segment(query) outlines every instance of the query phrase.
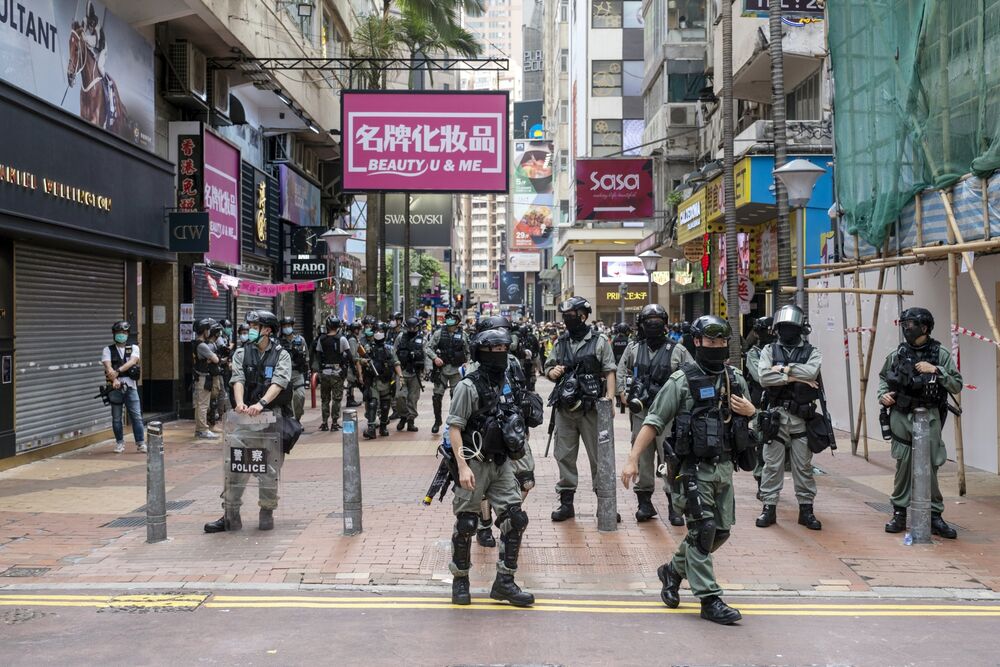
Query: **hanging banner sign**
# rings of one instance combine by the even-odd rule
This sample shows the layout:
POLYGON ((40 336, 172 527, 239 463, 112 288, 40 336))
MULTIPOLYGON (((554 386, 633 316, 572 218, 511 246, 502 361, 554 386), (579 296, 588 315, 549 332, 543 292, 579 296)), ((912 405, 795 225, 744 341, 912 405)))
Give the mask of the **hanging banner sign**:
POLYGON ((611 158, 603 159, 577 158, 575 176, 576 200, 576 219, 609 221, 632 220, 653 217, 655 211, 653 192, 652 159, 638 158, 611 158))
POLYGON ((169 251, 181 253, 204 253, 209 251, 209 217, 207 213, 201 212, 187 212, 185 213, 172 213, 168 214, 169 226, 169 251))
POLYGON ((204 210, 208 211, 210 220, 210 251, 204 256, 209 260, 239 266, 240 258, 239 230, 240 226, 238 202, 239 193, 240 156, 239 151, 211 133, 205 132, 204 137, 204 210))
POLYGON ((507 92, 445 91, 438 92, 382 91, 377 92, 343 91, 341 95, 343 142, 343 191, 348 192, 403 192, 504 193, 508 192, 508 118, 509 100, 507 92))
POLYGON ((292 223, 303 226, 319 226, 321 222, 321 198, 320 189, 285 164, 280 164, 278 174, 280 197, 280 217, 292 223))
POLYGON ((327 262, 323 259, 316 258, 298 259, 292 258, 289 262, 289 277, 294 280, 299 280, 316 279, 326 277, 327 273, 327 262))

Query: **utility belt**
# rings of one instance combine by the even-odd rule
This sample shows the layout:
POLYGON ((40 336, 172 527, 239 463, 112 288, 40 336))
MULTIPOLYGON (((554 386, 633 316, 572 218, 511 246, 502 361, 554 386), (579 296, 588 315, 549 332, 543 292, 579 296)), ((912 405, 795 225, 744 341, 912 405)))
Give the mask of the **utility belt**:
POLYGON ((911 413, 918 408, 934 409, 943 410, 946 405, 947 398, 944 402, 937 398, 932 399, 912 396, 901 392, 896 392, 896 402, 893 408, 905 414, 911 413))
POLYGON ((321 364, 321 374, 326 376, 337 375, 346 376, 346 368, 337 362, 333 364, 321 364))
POLYGON ((804 403, 799 403, 793 400, 783 400, 785 401, 769 402, 770 406, 784 409, 789 414, 807 420, 813 417, 816 413, 816 406, 814 402, 804 403))

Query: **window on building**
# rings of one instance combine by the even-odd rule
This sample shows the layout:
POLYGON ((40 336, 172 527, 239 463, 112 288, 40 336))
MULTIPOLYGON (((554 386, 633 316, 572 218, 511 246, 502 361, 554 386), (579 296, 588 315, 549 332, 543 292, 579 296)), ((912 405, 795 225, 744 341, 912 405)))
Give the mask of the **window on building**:
POLYGON ((663 77, 659 71, 657 71, 654 79, 647 92, 644 96, 644 114, 646 119, 652 119, 663 105, 663 77))
POLYGON ((700 92, 705 85, 705 77, 703 73, 696 73, 692 72, 684 73, 677 73, 669 72, 667 78, 668 80, 667 103, 697 102, 700 92))
POLYGON ((614 60, 594 60, 592 64, 592 97, 620 97, 622 93, 622 61, 614 60))
POLYGON ((704 41, 706 37, 706 8, 707 0, 672 0, 668 4, 668 34, 671 41, 704 41))
POLYGON ((560 73, 568 73, 569 69, 568 65, 569 61, 569 49, 561 49, 560 54, 560 73))
POLYGON ((623 3, 623 28, 643 28, 642 7, 642 0, 625 0, 623 3))
POLYGON ((564 199, 560 201, 560 221, 564 224, 568 224, 570 220, 569 207, 569 200, 564 199))
POLYGON ((622 0, 591 0, 592 16, 592 28, 621 28, 623 23, 623 4, 622 0))
POLYGON ((559 124, 567 124, 569 121, 569 104, 568 100, 561 100, 559 103, 558 114, 559 112, 558 120, 559 124))
POLYGON ((622 147, 622 119, 593 119, 592 124, 592 156, 599 157, 620 153, 622 147))
POLYGON ((568 20, 568 6, 569 0, 560 0, 559 15, 559 23, 566 23, 568 20))
POLYGON ((643 135, 645 127, 645 123, 644 119, 623 119, 623 155, 632 156, 637 156, 641 154, 641 145, 643 142, 643 135))
POLYGON ((820 99, 822 86, 819 71, 802 83, 786 97, 786 112, 788 120, 820 120, 820 99))
POLYGON ((634 61, 623 61, 623 68, 622 92, 623 96, 641 96, 644 70, 644 63, 639 59, 634 61))
POLYGON ((568 154, 568 150, 563 149, 558 151, 559 166, 559 170, 562 174, 568 172, 569 160, 568 154))

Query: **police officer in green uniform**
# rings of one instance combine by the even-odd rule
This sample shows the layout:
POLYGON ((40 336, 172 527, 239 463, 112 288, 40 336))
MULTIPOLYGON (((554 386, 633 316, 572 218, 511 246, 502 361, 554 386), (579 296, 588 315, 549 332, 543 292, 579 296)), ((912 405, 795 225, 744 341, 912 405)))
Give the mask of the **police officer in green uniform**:
POLYGON ((304 337, 299 334, 295 333, 295 317, 286 316, 281 319, 281 344, 291 355, 293 367, 293 378, 292 382, 293 396, 292 404, 293 410, 293 415, 296 420, 301 420, 304 413, 306 390, 309 374, 308 346, 304 337))
MULTIPOLYGON (((288 351, 281 347, 277 339, 280 328, 278 320, 270 311, 249 311, 246 316, 249 337, 248 342, 236 350, 232 360, 233 372, 231 383, 237 413, 255 416, 266 410, 280 410, 285 417, 291 417, 292 393, 291 387, 293 373, 291 356, 288 351)), ((278 503, 277 482, 284 456, 279 450, 277 460, 268 461, 267 472, 257 474, 259 481, 259 530, 273 530, 273 512, 278 503)), ((228 514, 235 517, 235 521, 227 522, 225 513, 219 520, 205 524, 204 531, 210 533, 241 530, 242 526, 239 511, 245 486, 237 478, 240 474, 227 471, 222 495, 224 508, 233 508, 228 514)))
MULTIPOLYGON (((761 317, 754 321, 753 330, 757 336, 755 344, 747 351, 745 365, 745 376, 749 389, 751 400, 758 409, 762 409, 763 388, 760 383, 760 376, 759 363, 762 349, 772 344, 775 338, 772 330, 773 326, 773 317, 761 317)), ((761 499, 760 489, 764 463, 761 449, 758 461, 753 473, 758 488, 757 499, 761 499)))
MULTIPOLYGON (((627 407, 630 414, 633 443, 641 428, 651 404, 668 378, 684 364, 694 360, 683 346, 667 338, 667 324, 668 316, 665 309, 659 304, 648 304, 641 309, 637 320, 639 339, 630 343, 619 358, 616 381, 621 403, 627 407)), ((655 484, 656 460, 662 458, 662 444, 670 430, 669 424, 661 433, 654 447, 647 448, 639 460, 639 480, 635 485, 638 507, 635 516, 637 521, 644 522, 657 516, 657 511, 651 502, 655 484)), ((682 516, 677 512, 672 503, 669 480, 671 476, 668 471, 665 487, 670 525, 679 526, 684 524, 682 516)))
POLYGON ((597 401, 604 396, 613 399, 615 392, 615 375, 616 367, 610 343, 606 337, 595 332, 587 322, 592 310, 589 302, 584 297, 574 296, 558 306, 567 330, 559 338, 547 360, 544 369, 547 378, 556 383, 548 403, 555 406, 555 455, 559 470, 559 479, 556 486, 561 505, 551 514, 551 520, 559 522, 575 516, 574 498, 578 483, 577 461, 580 443, 582 439, 590 464, 592 481, 596 480, 597 456, 597 401))
POLYGON ((397 400, 400 420, 397 426, 398 431, 405 429, 409 432, 419 431, 414 422, 418 415, 417 406, 423 388, 421 379, 426 361, 424 348, 425 340, 425 333, 421 328, 420 320, 416 317, 409 317, 405 323, 405 330, 396 338, 395 351, 402 369, 402 379, 397 388, 397 400))
POLYGON ((426 357, 431 367, 431 372, 434 383, 433 399, 434 421, 431 432, 437 435, 442 424, 442 410, 443 396, 446 389, 453 393, 455 387, 462 379, 461 368, 469 358, 469 338, 460 326, 460 317, 455 313, 449 312, 445 314, 444 327, 435 330, 428 339, 425 346, 426 357))
POLYGON ((885 527, 885 532, 896 533, 906 530, 907 508, 910 504, 912 488, 912 456, 913 410, 918 407, 928 408, 932 474, 931 489, 932 533, 948 539, 957 538, 957 531, 942 519, 944 506, 937 475, 939 467, 948 459, 942 436, 942 429, 947 416, 948 394, 958 394, 963 386, 963 380, 949 350, 930 337, 934 324, 933 316, 927 309, 916 307, 907 309, 899 317, 905 342, 888 355, 880 373, 878 396, 883 409, 888 411, 892 435, 891 454, 896 461, 893 492, 890 499, 893 506, 893 517, 885 527))
POLYGON ((815 416, 822 357, 820 351, 809 344, 804 338, 808 331, 803 312, 797 305, 786 305, 778 309, 773 317, 773 330, 778 340, 762 348, 758 366, 759 380, 765 392, 765 400, 770 409, 777 410, 780 423, 777 435, 763 446, 764 465, 760 489, 763 508, 755 523, 756 527, 767 527, 776 523, 776 507, 783 484, 786 447, 791 459, 791 472, 799 508, 798 523, 812 530, 821 530, 822 525, 814 513, 814 501, 817 491, 813 473, 812 454, 807 441, 806 421, 815 416))
POLYGON ((361 330, 362 326, 359 321, 355 321, 347 327, 347 338, 350 348, 350 356, 354 363, 349 365, 345 386, 347 393, 345 408, 358 407, 362 404, 354 398, 354 393, 355 388, 362 388, 363 378, 363 374, 357 370, 359 367, 358 358, 359 360, 358 347, 360 343, 361 330))
POLYGON ((339 424, 340 409, 344 391, 344 383, 349 370, 355 364, 351 352, 351 347, 346 337, 342 335, 341 330, 343 323, 338 317, 331 315, 325 321, 326 332, 317 339, 314 356, 318 372, 321 391, 321 431, 338 431, 342 428, 339 424), (332 417, 332 422, 328 427, 328 422, 332 417))
POLYGON ((366 389, 366 410, 367 428, 363 435, 365 439, 376 439, 376 421, 378 421, 378 435, 389 436, 388 426, 390 409, 395 384, 401 381, 401 367, 394 350, 387 340, 387 326, 380 322, 373 331, 371 347, 367 351, 370 362, 370 375, 366 389))
POLYGON ((528 525, 528 516, 521 506, 522 496, 510 461, 524 456, 525 436, 522 419, 520 431, 510 426, 517 421, 514 414, 501 409, 501 402, 510 392, 506 379, 511 338, 505 329, 491 329, 476 335, 474 353, 480 368, 464 377, 456 387, 450 403, 447 424, 457 467, 458 478, 453 505, 456 521, 452 538, 453 552, 450 570, 453 575, 452 600, 453 604, 466 605, 471 603, 469 572, 471 568, 471 540, 477 529, 482 500, 487 499, 498 514, 497 523, 501 533, 496 577, 490 593, 491 598, 524 607, 534 604, 534 596, 521 590, 514 580, 523 533, 528 525))
POLYGON ((696 363, 687 363, 670 377, 654 401, 636 439, 622 474, 622 482, 626 489, 639 477, 639 459, 673 421, 675 451, 666 451, 667 458, 675 458, 674 503, 687 519, 688 535, 679 545, 671 561, 660 566, 657 573, 662 583, 661 598, 670 609, 679 607, 679 588, 684 577, 689 580, 692 593, 701 600, 701 617, 720 624, 733 624, 741 619, 740 612, 730 607, 721 599, 722 591, 715 577, 712 556, 729 537, 735 518, 735 500, 733 488, 734 460, 752 449, 749 421, 757 411, 747 397, 747 386, 740 372, 726 365, 731 328, 725 320, 708 314, 697 319, 691 327, 696 363))
MULTIPOLYGON (((614 334, 611 339, 612 349, 616 363, 620 363, 621 359, 629 345, 633 343, 631 335, 631 330, 628 324, 624 322, 620 322, 614 326, 614 334)), ((622 387, 621 378, 619 378, 618 385, 620 390, 622 387)))

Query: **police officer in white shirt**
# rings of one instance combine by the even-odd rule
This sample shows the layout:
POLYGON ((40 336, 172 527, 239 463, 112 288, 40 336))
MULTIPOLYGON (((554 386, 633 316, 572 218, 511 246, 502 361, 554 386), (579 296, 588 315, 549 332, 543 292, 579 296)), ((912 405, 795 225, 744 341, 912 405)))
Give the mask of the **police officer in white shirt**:
POLYGON ((124 402, 112 402, 112 410, 113 430, 116 442, 115 452, 120 454, 125 451, 123 420, 123 408, 127 408, 138 452, 143 453, 147 451, 141 405, 136 382, 140 376, 139 358, 140 354, 138 345, 128 342, 131 327, 128 321, 118 321, 112 327, 114 343, 105 347, 102 353, 102 361, 108 382, 112 388, 121 392, 124 402))

